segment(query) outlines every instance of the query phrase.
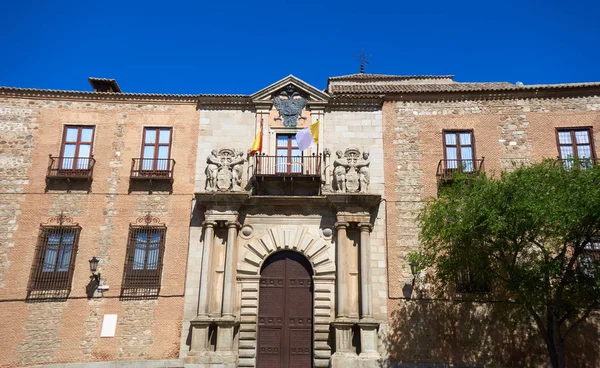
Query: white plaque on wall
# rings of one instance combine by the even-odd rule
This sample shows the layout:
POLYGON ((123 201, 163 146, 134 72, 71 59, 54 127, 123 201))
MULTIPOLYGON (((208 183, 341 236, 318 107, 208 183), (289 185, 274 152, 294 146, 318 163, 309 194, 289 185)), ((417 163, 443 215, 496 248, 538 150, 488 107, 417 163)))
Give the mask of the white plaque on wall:
POLYGON ((117 322, 117 314, 105 314, 103 320, 102 328, 101 333, 101 337, 114 337, 115 335, 116 326, 117 322))

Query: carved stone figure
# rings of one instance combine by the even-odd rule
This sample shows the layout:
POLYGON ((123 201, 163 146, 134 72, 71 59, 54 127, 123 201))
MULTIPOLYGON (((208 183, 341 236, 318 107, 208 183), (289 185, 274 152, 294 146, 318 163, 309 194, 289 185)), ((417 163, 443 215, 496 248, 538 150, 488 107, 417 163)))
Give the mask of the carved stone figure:
POLYGON ((242 189, 241 187, 243 171, 243 165, 246 160, 243 156, 244 156, 244 152, 239 150, 235 152, 235 157, 230 164, 232 167, 232 191, 241 191, 242 189))
POLYGON ((243 165, 246 160, 242 151, 236 151, 229 149, 222 149, 218 151, 214 149, 207 159, 207 163, 206 174, 207 178, 206 183, 206 191, 242 191, 241 185, 243 172, 243 165))
POLYGON ((366 193, 368 190, 368 186, 370 182, 370 176, 369 167, 370 163, 369 156, 369 152, 365 150, 363 153, 363 159, 359 161, 356 167, 359 169, 359 183, 360 189, 358 190, 362 193, 366 193))
POLYGON ((343 153, 339 150, 335 152, 338 157, 334 162, 333 183, 332 183, 334 191, 339 192, 346 192, 345 178, 349 165, 346 159, 342 157, 343 153))
POLYGON ((217 179, 218 169, 222 166, 221 162, 217 156, 217 150, 215 149, 211 151, 211 154, 207 158, 207 165, 205 173, 206 173, 206 182, 205 191, 216 191, 217 189, 216 185, 217 179))
POLYGON ((343 192, 353 193, 358 192, 363 193, 367 192, 370 181, 369 164, 370 166, 369 154, 367 151, 363 151, 362 158, 359 150, 351 148, 342 153, 342 151, 337 151, 336 154, 339 157, 333 162, 334 169, 332 187, 335 192, 343 192))
POLYGON ((274 105, 279 113, 279 117, 275 119, 280 121, 283 116, 283 125, 286 127, 297 127, 297 120, 308 100, 295 91, 294 85, 289 85, 284 92, 274 98, 274 105), (286 97, 288 98, 281 98, 286 97))

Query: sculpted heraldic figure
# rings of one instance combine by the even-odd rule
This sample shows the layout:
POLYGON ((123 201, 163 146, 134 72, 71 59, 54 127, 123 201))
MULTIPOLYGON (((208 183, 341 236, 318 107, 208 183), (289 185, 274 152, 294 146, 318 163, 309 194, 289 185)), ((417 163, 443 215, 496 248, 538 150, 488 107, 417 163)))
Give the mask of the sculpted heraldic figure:
POLYGON ((205 190, 209 192, 220 191, 242 191, 242 186, 241 188, 243 169, 243 165, 246 160, 243 151, 227 149, 222 149, 218 151, 215 148, 207 158, 206 177, 206 183, 205 190))
POLYGON ((279 113, 279 117, 274 120, 281 120, 283 116, 283 125, 286 127, 297 127, 297 118, 306 119, 298 115, 300 115, 307 102, 306 98, 302 97, 295 89, 294 85, 290 85, 278 96, 274 97, 274 105, 279 113))
POLYGON ((364 193, 368 192, 368 188, 370 181, 369 164, 370 166, 369 154, 366 150, 361 154, 358 149, 349 148, 343 153, 339 150, 336 152, 337 158, 334 162, 332 189, 336 192, 347 193, 355 193, 357 192, 364 193))

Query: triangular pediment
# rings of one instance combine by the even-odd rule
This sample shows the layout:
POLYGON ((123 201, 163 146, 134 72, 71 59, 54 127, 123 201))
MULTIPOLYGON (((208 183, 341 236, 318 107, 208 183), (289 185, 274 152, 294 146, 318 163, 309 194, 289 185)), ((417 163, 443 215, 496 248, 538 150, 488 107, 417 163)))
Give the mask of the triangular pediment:
POLYGON ((290 75, 256 92, 250 96, 251 100, 255 103, 264 102, 272 102, 273 96, 278 94, 290 85, 294 86, 296 90, 305 95, 306 98, 309 105, 312 103, 326 103, 329 98, 329 94, 318 89, 298 78, 292 75, 290 75))

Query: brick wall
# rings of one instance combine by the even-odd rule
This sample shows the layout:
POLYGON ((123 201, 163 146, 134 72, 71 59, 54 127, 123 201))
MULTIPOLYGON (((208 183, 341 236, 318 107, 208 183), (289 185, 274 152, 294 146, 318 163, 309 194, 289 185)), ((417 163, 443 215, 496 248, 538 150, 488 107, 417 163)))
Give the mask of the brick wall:
MULTIPOLYGON (((495 175, 516 165, 558 157, 555 133, 557 127, 592 126, 596 148, 600 143, 599 97, 584 98, 423 102, 385 102, 383 108, 385 175, 385 189, 388 207, 388 259, 389 285, 388 314, 390 333, 387 343, 392 359, 407 362, 431 362, 519 366, 546 365, 545 350, 542 340, 532 328, 514 331, 503 326, 501 322, 515 313, 507 305, 480 305, 442 301, 406 301, 405 287, 412 279, 406 254, 419 248, 419 228, 415 218, 424 200, 437 195, 436 169, 439 161, 444 158, 442 129, 472 129, 474 133, 477 158, 485 157, 485 171, 495 175)), ((598 349, 594 346, 586 348, 585 340, 571 343, 579 348, 570 350, 584 366, 596 360, 598 349)), ((598 329, 591 324, 584 329, 592 341, 598 338, 598 329)))
POLYGON ((193 189, 199 114, 194 104, 173 101, 151 102, 90 101, 74 99, 8 98, 0 98, 0 262, 0 316, 5 331, 12 331, 0 340, 0 366, 6 366, 129 359, 172 359, 178 356, 183 306, 184 276, 187 254, 189 222, 193 189), (35 250, 40 223, 62 212, 82 227, 70 296, 66 301, 25 302, 26 290, 35 250), (150 212, 168 226, 160 296, 153 300, 123 300, 119 299, 129 227, 138 218, 150 212), (91 192, 54 190, 45 193, 45 180, 49 154, 59 156, 64 124, 96 125, 93 153, 96 161, 91 192), (171 158, 175 159, 173 194, 163 191, 128 193, 131 159, 140 157, 143 126, 173 127, 171 158), (102 273, 102 283, 111 287, 102 297, 87 299, 86 287, 90 281, 89 260, 93 255, 100 259, 98 271, 102 273), (104 314, 119 314, 115 338, 99 338, 104 314))

